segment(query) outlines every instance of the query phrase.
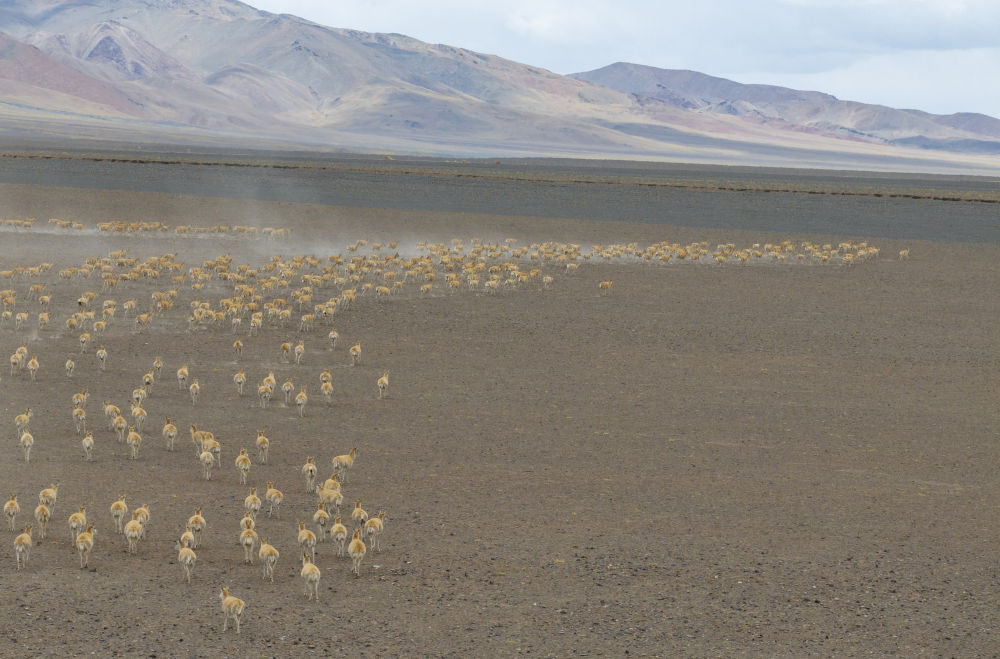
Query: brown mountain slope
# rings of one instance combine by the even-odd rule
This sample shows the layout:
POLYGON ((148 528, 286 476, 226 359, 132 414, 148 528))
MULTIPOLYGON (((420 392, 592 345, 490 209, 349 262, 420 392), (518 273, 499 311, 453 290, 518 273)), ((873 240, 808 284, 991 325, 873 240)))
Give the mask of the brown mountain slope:
POLYGON ((142 109, 130 102, 127 96, 113 86, 70 68, 38 49, 18 41, 0 32, 0 88, 3 100, 7 102, 37 103, 44 104, 46 108, 71 112, 93 113, 111 116, 143 117, 142 109))
MULTIPOLYGON (((950 141, 982 142, 981 149, 994 140, 1000 140, 1000 120, 986 115, 967 113, 943 116, 912 110, 901 110, 883 106, 841 100, 831 95, 812 91, 800 91, 772 85, 744 84, 691 71, 665 69, 626 63, 618 63, 596 70, 571 76, 645 98, 654 99, 698 112, 739 115, 762 119, 786 121, 791 124, 839 134, 888 142, 917 138, 941 144, 950 141)), ((1000 141, 994 147, 1000 153, 1000 141)))
POLYGON ((659 79, 671 72, 617 64, 610 75, 567 77, 525 64, 446 45, 429 44, 399 34, 375 34, 323 26, 292 16, 270 14, 233 0, 105 0, 101 2, 9 0, 0 7, 0 27, 25 47, 10 48, 21 70, 47 54, 48 86, 35 84, 28 75, 0 90, 9 108, 17 105, 20 118, 34 110, 49 122, 43 130, 60 132, 50 112, 74 111, 73 97, 81 99, 73 126, 90 116, 117 117, 124 113, 153 122, 141 129, 163 134, 179 128, 244 133, 248 138, 323 147, 465 155, 545 155, 663 159, 709 162, 826 167, 946 168, 958 163, 991 169, 993 161, 932 150, 973 143, 988 154, 993 137, 976 131, 991 128, 988 118, 954 118, 950 123, 914 113, 838 101, 829 95, 761 86, 746 86, 692 72, 673 72, 684 84, 659 79), (890 143, 901 139, 923 148, 890 148, 890 143))

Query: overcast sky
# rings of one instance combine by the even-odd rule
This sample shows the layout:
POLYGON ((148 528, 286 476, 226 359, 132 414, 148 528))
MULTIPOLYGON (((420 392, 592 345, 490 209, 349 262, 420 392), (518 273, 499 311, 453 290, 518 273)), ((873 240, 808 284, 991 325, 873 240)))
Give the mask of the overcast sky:
POLYGON ((689 69, 746 83, 763 83, 828 92, 840 98, 945 114, 959 111, 981 112, 1000 118, 1000 0, 486 0, 248 0, 252 6, 276 13, 291 13, 324 25, 374 32, 398 32, 430 43, 442 43, 500 56, 563 74, 592 70, 619 60, 666 68, 689 69))

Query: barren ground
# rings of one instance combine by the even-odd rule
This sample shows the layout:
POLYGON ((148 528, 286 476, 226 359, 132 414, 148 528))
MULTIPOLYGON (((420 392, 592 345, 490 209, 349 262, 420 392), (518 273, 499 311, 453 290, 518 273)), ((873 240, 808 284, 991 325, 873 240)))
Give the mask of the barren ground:
MULTIPOLYGON (((399 240, 403 255, 415 255, 416 240, 564 241, 581 243, 734 242, 861 240, 865 235, 770 233, 678 226, 316 205, 2 183, 0 217, 39 217, 34 231, 0 230, 0 269, 52 261, 54 268, 37 280, 15 280, 19 310, 31 311, 26 328, 0 327, 3 355, 25 343, 42 363, 37 380, 0 370, 6 457, 0 465, 0 489, 19 494, 18 527, 30 521, 40 488, 61 483, 48 539, 36 541, 26 570, 19 572, 4 558, 0 634, 22 655, 184 656, 413 655, 666 656, 995 656, 1000 644, 997 553, 1000 446, 998 245, 877 238, 881 258, 854 266, 789 264, 723 265, 591 260, 572 273, 547 265, 554 282, 501 293, 417 294, 414 284, 387 302, 366 297, 334 319, 341 341, 331 350, 323 323, 310 332, 266 326, 236 361, 230 328, 187 330, 190 300, 216 301, 233 293, 232 285, 214 279, 199 293, 184 285, 175 306, 140 334, 121 315, 85 355, 64 323, 82 290, 101 290, 98 279, 58 279, 57 271, 125 247, 138 259, 174 251, 189 266, 229 253, 236 264, 264 265, 274 255, 314 254, 322 260, 356 240, 399 240), (328 477, 331 457, 353 446, 360 450, 343 494, 388 515, 381 553, 368 552, 358 579, 329 543, 319 545, 320 603, 306 602, 300 582, 295 520, 312 518, 316 496, 306 492, 298 468, 312 455, 328 477), (270 479, 286 494, 279 519, 260 518, 257 529, 282 551, 273 586, 243 562, 237 539, 246 488, 232 463, 241 446, 252 450, 257 428, 272 438, 270 463, 252 467, 249 483, 262 490, 270 479), (289 240, 99 234, 92 227, 107 219, 161 220, 170 224, 244 224, 250 212, 258 225, 293 228, 289 240), (158 354, 167 365, 145 406, 150 413, 140 457, 134 462, 103 423, 102 400, 122 407, 158 354), (244 367, 253 384, 269 370, 310 388, 304 418, 277 399, 266 409, 234 390, 231 375, 244 367), (107 510, 121 492, 131 506, 151 504, 149 536, 131 557, 107 510), (191 586, 184 583, 173 545, 197 505, 209 522, 191 586), (185 432, 190 423, 212 430, 222 445, 222 469, 205 482, 185 432), (65 520, 82 504, 99 532, 89 570, 80 570, 65 520), (72 393, 89 389, 88 421, 97 442, 95 462, 84 462, 70 415, 72 393), (217 593, 223 584, 248 603, 240 634, 224 633, 217 593), (46 283, 53 297, 51 329, 36 331, 37 302, 25 300, 30 283, 46 283), (30 405, 35 447, 26 465, 17 446, 13 418, 30 405), (301 367, 279 361, 279 343, 304 337, 307 352, 301 367), (172 376, 184 362, 203 387, 196 406, 172 376), (168 453, 158 431, 168 415, 182 431, 178 451, 168 453), (54 216, 87 224, 87 232, 50 231, 44 220, 54 216), (333 372, 333 404, 319 396, 319 373, 333 372), (388 399, 377 400, 376 377, 391 370, 388 399), (346 347, 362 340, 362 364, 351 368, 346 347), (102 343, 110 353, 107 372, 99 371, 94 351, 102 343), (68 356, 78 364, 71 380, 62 370, 68 356), (598 294, 601 280, 614 280, 609 295, 598 294)), ((138 298, 141 309, 169 280, 126 282, 96 300, 138 298)), ((6 555, 13 561, 13 533, 3 530, 6 555)), ((313 295, 319 301, 340 292, 332 287, 313 295)))

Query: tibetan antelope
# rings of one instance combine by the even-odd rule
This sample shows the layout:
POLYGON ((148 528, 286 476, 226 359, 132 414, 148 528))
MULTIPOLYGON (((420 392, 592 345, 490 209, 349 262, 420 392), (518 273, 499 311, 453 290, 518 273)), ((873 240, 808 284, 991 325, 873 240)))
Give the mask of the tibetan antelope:
POLYGON ((148 395, 148 391, 144 385, 133 389, 131 396, 131 401, 140 406, 144 402, 148 395))
POLYGON ((119 443, 124 442, 128 428, 128 424, 125 418, 119 413, 112 422, 112 427, 116 434, 119 443))
POLYGON ((39 492, 39 503, 46 505, 50 510, 53 509, 58 497, 58 492, 59 484, 58 482, 49 488, 44 489, 39 492))
POLYGON ((81 440, 81 446, 83 450, 85 461, 93 461, 93 457, 94 441, 92 432, 88 432, 81 440))
POLYGON ((230 595, 227 587, 222 587, 219 596, 224 614, 224 622, 223 633, 227 630, 228 621, 231 617, 235 623, 236 633, 240 634, 240 618, 243 614, 245 609, 245 602, 237 597, 230 595))
POLYGON ((305 592, 307 599, 315 599, 318 603, 318 591, 321 574, 319 567, 314 564, 310 559, 309 554, 303 553, 302 558, 302 568, 300 573, 305 585, 305 592))
POLYGON ((138 431, 141 431, 147 417, 147 411, 138 404, 132 401, 131 406, 131 415, 138 431))
POLYGON ((11 493, 10 498, 4 505, 4 513, 8 520, 8 524, 9 530, 13 532, 15 529, 16 516, 20 513, 20 507, 17 501, 17 496, 15 493, 11 493))
POLYGON ((22 362, 22 358, 20 354, 16 352, 10 355, 10 375, 13 376, 20 370, 22 362))
POLYGON ((332 539, 338 546, 338 556, 343 556, 345 552, 345 548, 347 539, 347 528, 342 522, 340 517, 336 517, 334 522, 330 529, 330 535, 332 539))
POLYGON ((128 512, 128 507, 125 501, 126 495, 122 494, 117 501, 113 502, 110 508, 110 512, 115 523, 117 534, 123 534, 124 532, 125 517, 128 512))
POLYGON ((348 454, 335 456, 332 460, 333 467, 338 472, 344 474, 343 482, 346 482, 347 478, 347 473, 352 467, 358 450, 357 447, 353 447, 348 454))
POLYGON ((51 517, 51 510, 47 505, 40 503, 36 508, 34 512, 34 517, 39 526, 39 535, 40 539, 46 539, 46 534, 47 524, 51 517))
POLYGON ((256 518, 256 514, 259 513, 261 506, 261 500, 256 494, 256 488, 251 488, 250 494, 244 500, 245 509, 254 520, 256 518))
POLYGON ((305 479, 306 489, 309 493, 315 491, 315 481, 318 471, 316 465, 314 464, 313 457, 307 457, 306 463, 301 467, 301 472, 305 479))
POLYGON ((139 519, 139 515, 138 511, 133 511, 131 520, 124 525, 123 532, 126 538, 128 545, 128 553, 135 554, 137 550, 139 541, 142 537, 143 529, 143 524, 139 519))
POLYGON ((258 554, 263 566, 263 578, 268 579, 273 585, 273 571, 280 554, 278 550, 273 545, 269 544, 266 538, 262 540, 259 549, 258 554))
POLYGON ((201 513, 201 508, 196 508, 194 513, 188 520, 187 525, 191 528, 195 538, 194 547, 196 548, 202 545, 202 537, 207 524, 206 520, 201 513))
POLYGON ((30 524, 25 527, 25 531, 16 537, 14 542, 16 563, 16 568, 18 571, 26 567, 27 562, 32 544, 31 531, 32 527, 30 524))
POLYGON ((215 459, 213 455, 210 451, 205 450, 200 453, 199 457, 199 461, 203 469, 203 476, 205 480, 210 480, 213 466, 215 465, 215 459))
POLYGON ((180 545, 187 547, 193 547, 195 542, 194 535, 193 531, 189 525, 185 527, 185 531, 181 535, 179 541, 180 545))
POLYGON ((368 512, 361 508, 361 503, 360 499, 355 501, 355 507, 352 512, 352 519, 356 527, 363 527, 369 518, 368 512))
POLYGON ((85 530, 77 535, 75 539, 75 544, 77 549, 80 554, 81 564, 81 569, 87 568, 89 563, 89 557, 94 545, 94 538, 96 531, 92 525, 88 525, 85 530))
POLYGON ((273 482, 268 480, 265 498, 269 505, 268 517, 274 516, 279 517, 278 508, 283 499, 283 493, 279 490, 273 487, 273 482))
POLYGON ((27 408, 24 413, 16 416, 15 421, 17 437, 28 428, 32 414, 31 409, 27 408))
POLYGON ((260 464, 267 464, 268 459, 269 445, 270 441, 264 434, 262 430, 258 430, 256 441, 257 455, 257 459, 260 464))
POLYGON ((325 511, 321 501, 313 515, 313 521, 317 528, 318 532, 318 542, 322 542, 325 541, 327 528, 329 526, 330 518, 329 514, 325 511))
POLYGON ((71 542, 83 531, 87 524, 87 520, 85 511, 86 507, 85 506, 81 506, 78 512, 74 513, 68 518, 68 522, 71 542))
POLYGON ((247 484, 248 475, 251 467, 251 461, 246 451, 246 448, 241 448, 240 453, 235 460, 235 465, 240 475, 240 484, 247 484))
POLYGON ((106 400, 103 403, 103 408, 106 419, 108 422, 109 431, 113 429, 113 421, 120 413, 120 408, 106 400))
POLYGON ((244 563, 252 564, 253 549, 254 549, 259 539, 258 535, 254 529, 248 528, 240 532, 239 541, 244 550, 244 563))
POLYGON ((79 434, 86 430, 86 411, 81 407, 74 407, 71 414, 75 425, 76 431, 79 434))
POLYGON ((306 393, 306 387, 302 386, 299 392, 295 397, 295 403, 297 407, 299 416, 302 417, 304 414, 304 409, 308 401, 308 397, 306 393))
POLYGON ((360 576, 360 566, 367 550, 365 544, 359 537, 359 530, 355 529, 353 533, 353 538, 350 543, 348 549, 348 555, 352 558, 353 564, 352 570, 356 576, 360 576))
POLYGON ((177 427, 172 423, 170 418, 168 416, 162 430, 162 434, 166 441, 168 451, 173 451, 176 437, 178 433, 177 427))
POLYGON ((141 538, 145 540, 146 534, 146 528, 148 525, 150 517, 150 513, 148 504, 144 504, 134 510, 142 527, 141 530, 141 538))
POLYGON ((258 385, 257 392, 261 408, 267 408, 267 403, 271 398, 274 387, 268 383, 261 381, 258 385))
POLYGON ((378 552, 381 551, 381 542, 380 537, 384 530, 385 511, 381 510, 378 515, 367 520, 364 525, 364 531, 374 551, 378 552))
POLYGON ((343 496, 339 489, 326 488, 323 484, 318 484, 315 491, 319 498, 319 503, 328 513, 332 504, 338 513, 343 502, 343 496))
POLYGON ((142 441, 140 433, 130 426, 126 439, 126 443, 130 450, 130 456, 132 460, 137 460, 142 441))
POLYGON ((24 454, 24 459, 26 463, 30 461, 30 453, 34 442, 33 435, 29 432, 26 429, 21 435, 19 442, 24 454))
POLYGON ((72 403, 74 407, 84 407, 89 399, 89 395, 88 391, 85 386, 81 391, 72 395, 72 403))
POLYGON ((186 582, 190 585, 192 572, 197 559, 196 555, 192 548, 184 545, 179 541, 175 543, 175 548, 178 552, 178 562, 182 565, 184 572, 186 582))
POLYGON ((305 523, 300 521, 298 524, 299 525, 298 538, 298 543, 304 551, 308 551, 313 560, 315 559, 316 535, 310 530, 305 527, 305 523))
POLYGON ((337 479, 337 472, 335 472, 322 484, 322 488, 335 490, 339 492, 341 489, 341 483, 337 479))
POLYGON ((242 396, 244 392, 244 387, 247 381, 247 378, 244 370, 241 370, 233 376, 233 381, 238 391, 238 395, 242 396))

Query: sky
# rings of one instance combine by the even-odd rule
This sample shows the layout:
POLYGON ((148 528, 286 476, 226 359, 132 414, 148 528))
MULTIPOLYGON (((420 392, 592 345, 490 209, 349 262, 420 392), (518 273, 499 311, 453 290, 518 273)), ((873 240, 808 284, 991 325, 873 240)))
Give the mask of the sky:
POLYGON ((257 8, 276 13, 290 13, 327 26, 374 32, 401 33, 429 43, 440 43, 495 55, 563 74, 587 71, 620 61, 671 69, 688 69, 745 83, 773 84, 798 89, 822 91, 843 99, 939 113, 978 112, 1000 118, 1000 0, 479 0, 243 0, 257 8))

